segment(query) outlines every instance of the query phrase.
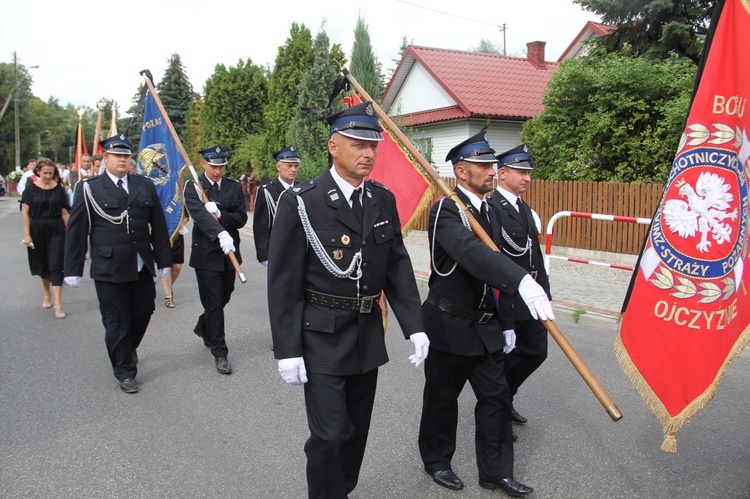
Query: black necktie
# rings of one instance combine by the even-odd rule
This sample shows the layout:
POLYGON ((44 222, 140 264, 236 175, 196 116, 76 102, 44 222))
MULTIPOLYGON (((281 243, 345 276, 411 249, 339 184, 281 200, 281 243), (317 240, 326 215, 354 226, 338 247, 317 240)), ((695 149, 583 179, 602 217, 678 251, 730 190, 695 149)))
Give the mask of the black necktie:
POLYGON ((361 188, 355 189, 350 198, 352 202, 352 210, 361 227, 363 221, 363 210, 362 205, 360 199, 361 188))
POLYGON ((521 198, 517 198, 516 203, 518 210, 520 216, 523 224, 526 226, 528 225, 526 213, 525 208, 524 208, 522 203, 521 198))
POLYGON ((128 196, 127 192, 124 187, 123 181, 122 179, 118 179, 117 185, 118 189, 118 193, 121 198, 127 201, 128 196))
POLYGON ((211 196, 212 200, 214 200, 218 199, 219 195, 219 186, 218 182, 214 182, 211 187, 210 192, 211 190, 211 196))
POLYGON ((480 221, 486 230, 488 230, 490 226, 490 224, 487 206, 487 202, 483 200, 481 203, 481 207, 480 211, 481 221, 480 221))

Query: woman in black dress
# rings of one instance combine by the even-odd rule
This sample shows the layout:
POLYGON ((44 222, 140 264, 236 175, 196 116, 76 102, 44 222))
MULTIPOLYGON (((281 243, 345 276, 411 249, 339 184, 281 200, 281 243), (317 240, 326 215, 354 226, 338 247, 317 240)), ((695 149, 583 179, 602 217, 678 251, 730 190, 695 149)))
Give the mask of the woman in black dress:
POLYGON ((24 243, 28 249, 28 257, 31 274, 40 276, 44 292, 42 307, 46 309, 55 306, 55 318, 61 319, 65 317, 61 299, 61 290, 63 279, 64 242, 70 208, 67 194, 61 183, 60 174, 54 162, 47 158, 40 158, 37 163, 39 178, 34 182, 28 184, 22 195, 22 213, 24 236, 24 243))

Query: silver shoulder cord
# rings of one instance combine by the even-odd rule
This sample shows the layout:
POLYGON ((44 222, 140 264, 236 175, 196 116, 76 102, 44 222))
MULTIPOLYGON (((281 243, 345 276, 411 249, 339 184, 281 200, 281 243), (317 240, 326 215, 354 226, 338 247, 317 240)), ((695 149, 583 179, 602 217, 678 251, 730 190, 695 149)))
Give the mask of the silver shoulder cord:
POLYGON ((531 249, 531 238, 527 235, 526 247, 521 247, 513 241, 513 239, 507 233, 503 227, 502 230, 502 234, 503 240, 515 251, 519 253, 515 254, 509 251, 503 246, 503 251, 511 256, 518 257, 522 256, 531 249))
MULTIPOLYGON (((269 215, 269 222, 268 226, 271 228, 275 220, 277 208, 278 201, 274 200, 267 188, 264 188, 264 193, 268 211, 269 215)), ((281 194, 285 193, 283 190, 281 194)))
POLYGON ((91 193, 91 189, 89 184, 86 181, 83 186, 84 198, 84 202, 87 210, 89 221, 89 235, 91 230, 91 219, 90 206, 93 207, 94 211, 102 218, 110 222, 110 223, 120 225, 124 220, 126 223, 126 232, 130 233, 128 211, 126 208, 119 216, 112 216, 107 214, 96 201, 91 193))
MULTIPOLYGON (((434 256, 435 238, 437 230, 439 217, 443 202, 447 198, 442 198, 439 203, 435 218, 431 248, 431 259, 433 263, 433 269, 438 276, 445 277, 451 275, 457 266, 457 262, 455 262, 452 268, 444 274, 437 270, 436 261, 434 256)), ((471 230, 469 222, 464 212, 459 209, 458 212, 463 225, 469 230, 471 230)))
POLYGON ((361 249, 355 253, 349 268, 345 270, 341 270, 325 251, 317 235, 312 227, 307 214, 304 202, 301 196, 297 196, 298 204, 298 211, 302 226, 307 238, 308 242, 324 267, 334 276, 341 279, 346 278, 357 281, 357 288, 359 288, 359 280, 362 275, 361 267, 362 257, 361 249))

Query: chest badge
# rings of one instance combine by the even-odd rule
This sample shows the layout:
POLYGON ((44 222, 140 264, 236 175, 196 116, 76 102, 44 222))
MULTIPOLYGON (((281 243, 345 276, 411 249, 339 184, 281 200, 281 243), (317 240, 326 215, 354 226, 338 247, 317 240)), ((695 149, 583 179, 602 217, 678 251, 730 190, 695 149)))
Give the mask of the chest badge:
POLYGON ((332 254, 334 260, 341 260, 343 257, 343 252, 341 249, 337 249, 333 251, 332 254))
POLYGON ((345 245, 349 245, 351 241, 351 239, 349 235, 345 234, 341 236, 341 243, 345 245))

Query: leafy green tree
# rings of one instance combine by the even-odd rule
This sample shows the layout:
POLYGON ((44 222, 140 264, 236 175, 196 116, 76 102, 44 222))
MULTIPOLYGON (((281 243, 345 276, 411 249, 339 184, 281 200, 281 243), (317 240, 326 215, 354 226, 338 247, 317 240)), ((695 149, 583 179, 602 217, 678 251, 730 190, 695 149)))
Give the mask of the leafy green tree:
POLYGON ((662 182, 666 180, 684 125, 696 70, 691 60, 674 56, 663 61, 605 52, 599 48, 587 57, 564 61, 552 78, 543 100, 545 107, 539 116, 524 123, 521 139, 528 144, 535 163, 535 177, 549 179, 625 182, 662 182))
MULTIPOLYGON (((18 63, 18 110, 20 151, 21 167, 25 166, 28 159, 37 156, 37 138, 35 134, 39 131, 32 122, 34 106, 34 98, 30 90, 32 79, 24 65, 18 63)), ((5 174, 15 168, 15 147, 14 102, 15 96, 11 96, 8 107, 0 123, 0 169, 0 173, 5 174)), ((14 64, 0 63, 0 108, 13 91, 15 78, 14 73, 14 64)))
POLYGON ((199 146, 204 143, 203 136, 203 128, 201 120, 204 107, 203 98, 199 97, 191 103, 188 115, 187 130, 187 138, 184 144, 187 153, 190 158, 193 165, 200 164, 201 157, 197 151, 203 147, 199 146))
POLYGON ((596 39, 595 43, 602 45, 609 52, 620 52, 626 45, 631 45, 635 54, 660 59, 667 59, 671 51, 688 58, 697 63, 700 58, 704 37, 707 32, 715 0, 573 0, 573 2, 598 15, 604 23, 618 27, 611 34, 596 39))
POLYGON ((473 51, 478 52, 492 54, 502 54, 502 51, 489 40, 482 37, 479 44, 473 51))
POLYGON ((329 109, 328 105, 334 81, 339 74, 339 69, 333 60, 329 45, 329 38, 322 26, 316 37, 314 45, 314 62, 309 72, 303 75, 299 90, 298 104, 287 135, 287 142, 295 145, 300 155, 301 160, 298 178, 302 180, 314 177, 321 173, 329 164, 328 151, 326 146, 329 136, 329 127, 324 118, 327 115, 343 109, 344 105, 340 98, 336 98, 329 109))
POLYGON ((166 111, 179 137, 184 143, 186 136, 188 113, 190 105, 198 96, 194 91, 183 66, 179 54, 175 53, 169 59, 168 66, 162 79, 157 87, 157 92, 166 111))
POLYGON ((260 133, 263 121, 263 109, 267 102, 268 82, 262 67, 254 65, 249 58, 247 61, 239 61, 237 66, 228 68, 219 63, 205 85, 203 107, 200 115, 201 131, 201 142, 195 145, 199 149, 217 144, 226 145, 229 150, 228 171, 231 177, 247 171, 250 166, 248 158, 241 158, 237 153, 237 146, 250 134, 260 133))
POLYGON ((285 146, 286 134, 297 107, 299 96, 299 86, 303 75, 309 71, 313 63, 313 48, 311 32, 308 28, 295 22, 291 26, 290 35, 283 46, 279 47, 273 70, 269 78, 268 91, 268 103, 264 111, 264 132, 265 136, 264 147, 264 159, 261 165, 254 165, 261 172, 270 173, 273 165, 272 154, 285 146))
POLYGON ((354 31, 354 41, 352 47, 351 64, 349 68, 350 73, 354 76, 367 93, 375 100, 379 102, 384 89, 384 78, 379 69, 381 66, 377 61, 374 54, 367 25, 362 17, 358 16, 354 31))

